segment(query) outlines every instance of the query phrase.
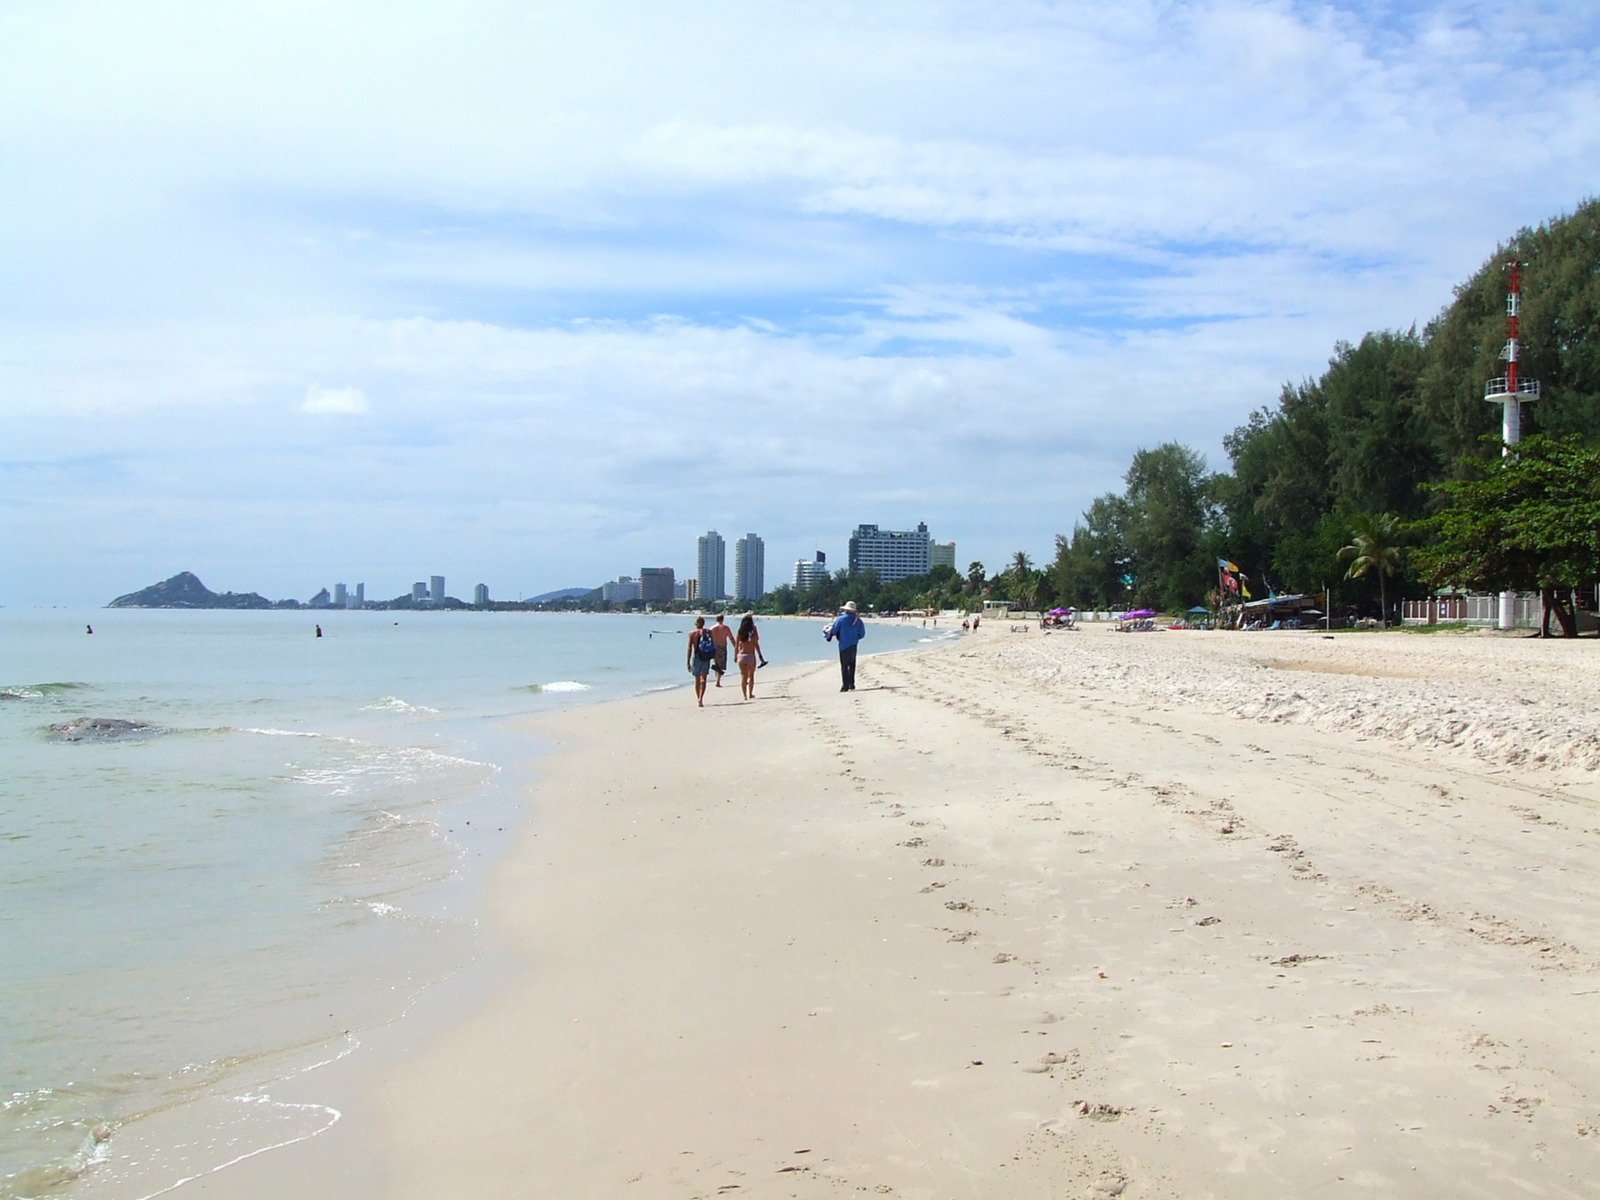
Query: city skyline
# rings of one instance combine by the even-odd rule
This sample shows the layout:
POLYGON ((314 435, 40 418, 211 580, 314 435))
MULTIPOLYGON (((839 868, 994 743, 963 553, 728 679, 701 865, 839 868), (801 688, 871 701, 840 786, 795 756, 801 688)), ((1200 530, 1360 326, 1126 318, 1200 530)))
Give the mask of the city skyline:
POLYGON ((913 513, 993 572, 1020 550, 1041 562, 1097 496, 1118 489, 1135 451, 1175 440, 1224 468, 1224 437, 1367 331, 1423 329, 1503 241, 1591 196, 1600 148, 1600 6, 1562 1, 1423 0, 1405 5, 1264 0, 977 6, 945 0, 874 5, 508 6, 459 1, 438 7, 121 5, 0 5, 0 347, 0 604, 92 603, 178 570, 283 595, 360 563, 366 579, 412 582, 419 561, 513 597, 595 582, 658 560, 688 574, 683 530, 759 530, 772 563, 801 560, 867 514, 913 513))

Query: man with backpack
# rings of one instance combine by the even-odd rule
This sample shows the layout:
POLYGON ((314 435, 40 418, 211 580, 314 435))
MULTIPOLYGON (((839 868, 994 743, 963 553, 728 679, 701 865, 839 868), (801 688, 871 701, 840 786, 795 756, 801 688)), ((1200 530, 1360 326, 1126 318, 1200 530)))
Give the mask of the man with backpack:
POLYGON ((855 670, 858 646, 866 633, 864 622, 858 613, 854 600, 846 602, 838 616, 824 631, 825 641, 838 641, 840 666, 842 681, 841 692, 855 691, 855 670))
POLYGON ((711 631, 705 628, 705 618, 700 616, 695 619, 695 627, 688 636, 686 667, 693 676, 697 704, 703 708, 708 676, 716 657, 716 643, 711 631))

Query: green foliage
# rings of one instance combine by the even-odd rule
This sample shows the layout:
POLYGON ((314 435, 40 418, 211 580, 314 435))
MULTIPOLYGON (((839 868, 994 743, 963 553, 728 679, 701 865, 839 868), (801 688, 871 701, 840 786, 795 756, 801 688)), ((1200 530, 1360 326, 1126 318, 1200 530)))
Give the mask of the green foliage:
POLYGON ((1507 457, 1473 464, 1466 478, 1440 482, 1434 489, 1450 498, 1449 506, 1417 527, 1432 540, 1417 556, 1424 574, 1436 583, 1489 589, 1537 590, 1580 587, 1600 577, 1600 449, 1575 434, 1558 439, 1537 435, 1524 441, 1507 457))
MULTIPOLYGON (((1484 383, 1505 373, 1507 261, 1523 260, 1522 375, 1541 380, 1544 398, 1526 408, 1526 422, 1535 429, 1577 435, 1590 446, 1600 439, 1600 201, 1590 200, 1569 216, 1519 233, 1493 255, 1419 337, 1415 331, 1370 333, 1355 344, 1340 342, 1321 377, 1284 387, 1275 408, 1259 410, 1224 439, 1233 470, 1215 480, 1217 552, 1287 591, 1315 591, 1360 513, 1392 513, 1428 537, 1439 528, 1423 519, 1438 508, 1444 495, 1431 485, 1468 476, 1490 457, 1481 440, 1498 426, 1498 408, 1483 401, 1484 383)), ((1390 582, 1403 594, 1417 589, 1419 581, 1403 562, 1376 577, 1380 600, 1390 582)))

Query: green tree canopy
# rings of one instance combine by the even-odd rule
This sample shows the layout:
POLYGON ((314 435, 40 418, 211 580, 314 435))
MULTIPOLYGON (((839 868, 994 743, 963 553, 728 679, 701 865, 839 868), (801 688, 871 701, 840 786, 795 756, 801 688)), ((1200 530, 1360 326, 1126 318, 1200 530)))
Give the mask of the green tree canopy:
POLYGON ((1535 434, 1499 460, 1469 462, 1465 478, 1438 483, 1434 489, 1450 498, 1449 507, 1418 525, 1432 542, 1416 554, 1423 574, 1439 585, 1539 591, 1546 600, 1546 628, 1553 612, 1568 635, 1576 634, 1576 623, 1556 593, 1587 585, 1600 578, 1600 449, 1575 434, 1558 439, 1535 434))

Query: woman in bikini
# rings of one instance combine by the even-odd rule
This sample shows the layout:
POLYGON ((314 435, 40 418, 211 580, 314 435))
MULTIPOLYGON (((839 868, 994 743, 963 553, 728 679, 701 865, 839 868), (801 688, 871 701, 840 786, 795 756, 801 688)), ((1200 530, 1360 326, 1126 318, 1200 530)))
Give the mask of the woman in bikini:
POLYGON ((754 697, 755 675, 760 655, 760 641, 753 616, 747 613, 740 622, 734 641, 736 660, 740 670, 742 694, 746 700, 754 697))

